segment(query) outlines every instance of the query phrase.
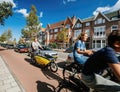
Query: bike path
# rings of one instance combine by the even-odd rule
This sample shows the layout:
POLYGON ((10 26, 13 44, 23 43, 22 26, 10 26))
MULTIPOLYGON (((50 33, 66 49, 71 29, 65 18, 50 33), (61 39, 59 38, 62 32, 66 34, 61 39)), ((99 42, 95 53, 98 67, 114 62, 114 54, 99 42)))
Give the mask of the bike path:
POLYGON ((24 88, 22 86, 13 73, 10 69, 9 67, 3 58, 0 56, 0 92, 25 92, 24 88))

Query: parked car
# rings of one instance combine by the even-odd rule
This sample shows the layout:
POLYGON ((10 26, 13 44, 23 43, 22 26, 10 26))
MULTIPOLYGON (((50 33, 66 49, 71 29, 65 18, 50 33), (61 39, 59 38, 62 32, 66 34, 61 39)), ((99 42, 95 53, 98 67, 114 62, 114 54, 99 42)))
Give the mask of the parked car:
MULTIPOLYGON (((73 52, 72 52, 70 53, 69 53, 65 62, 67 63, 65 64, 69 64, 75 61, 74 60, 73 52)), ((92 49, 91 50, 97 51, 101 49, 102 48, 94 48, 92 49)))
POLYGON ((14 44, 7 44, 6 47, 8 49, 14 49, 15 48, 14 44))
POLYGON ((71 53, 73 51, 74 47, 72 46, 71 46, 64 51, 64 52, 69 53, 71 53))
MULTIPOLYGON (((52 50, 51 48, 45 45, 42 45, 43 50, 41 50, 39 51, 43 54, 49 55, 55 58, 56 60, 58 57, 58 55, 57 51, 52 50)), ((30 55, 32 50, 30 50, 28 54, 30 56, 32 55, 30 55)))
POLYGON ((43 53, 49 55, 55 58, 56 60, 58 58, 58 54, 57 51, 52 50, 50 47, 46 46, 42 46, 43 48, 44 49, 40 51, 43 53))
POLYGON ((27 53, 29 50, 28 46, 24 44, 20 44, 16 45, 16 48, 14 49, 16 52, 23 53, 27 53))

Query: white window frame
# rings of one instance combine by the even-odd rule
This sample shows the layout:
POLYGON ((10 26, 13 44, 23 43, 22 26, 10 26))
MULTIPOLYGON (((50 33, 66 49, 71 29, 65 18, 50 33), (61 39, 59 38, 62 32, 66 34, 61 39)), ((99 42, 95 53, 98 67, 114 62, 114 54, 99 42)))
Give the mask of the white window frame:
POLYGON ((54 33, 57 33, 58 31, 58 29, 54 29, 54 33))
POLYGON ((118 25, 112 25, 111 28, 111 32, 114 30, 118 30, 118 25), (117 28, 112 28, 115 27, 117 28))
POLYGON ((86 32, 89 37, 90 35, 90 29, 86 29, 85 32, 86 32))
POLYGON ((87 26, 90 26, 90 22, 88 22, 84 24, 87 26))
POLYGON ((94 37, 96 38, 101 37, 105 37, 106 36, 105 31, 105 26, 100 26, 98 27, 94 27, 94 37))
POLYGON ((83 30, 75 30, 74 33, 74 38, 77 38, 80 34, 82 31, 83 30))

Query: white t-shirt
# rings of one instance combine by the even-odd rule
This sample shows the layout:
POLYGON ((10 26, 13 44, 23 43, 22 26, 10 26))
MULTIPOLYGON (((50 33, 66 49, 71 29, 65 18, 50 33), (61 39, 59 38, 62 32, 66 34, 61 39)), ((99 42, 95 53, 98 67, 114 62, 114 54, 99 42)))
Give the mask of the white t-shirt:
POLYGON ((38 43, 40 42, 32 42, 33 49, 35 50, 40 49, 38 48, 42 46, 38 43))

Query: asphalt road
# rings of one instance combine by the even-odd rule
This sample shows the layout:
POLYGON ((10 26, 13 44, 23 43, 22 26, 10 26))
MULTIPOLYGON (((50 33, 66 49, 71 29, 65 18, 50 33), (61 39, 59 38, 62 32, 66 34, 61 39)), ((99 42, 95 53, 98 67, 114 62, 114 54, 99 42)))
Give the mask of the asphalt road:
MULTIPOLYGON (((7 63, 9 68, 10 68, 14 75, 17 79, 22 85, 23 87, 26 91, 27 92, 54 92, 55 89, 58 85, 60 80, 61 81, 62 79, 62 70, 60 69, 55 73, 53 73, 49 70, 45 70, 37 66, 35 66, 31 64, 30 63, 30 59, 27 55, 18 53, 13 50, 2 49, 0 50, 0 54, 4 59, 6 63, 7 63)), ((64 65, 64 64, 63 60, 64 61, 66 58, 64 57, 65 59, 59 58, 58 59, 56 62, 60 67, 64 65)), ((60 54, 64 56, 67 55, 65 53, 65 55, 61 54, 61 51, 60 54)))

